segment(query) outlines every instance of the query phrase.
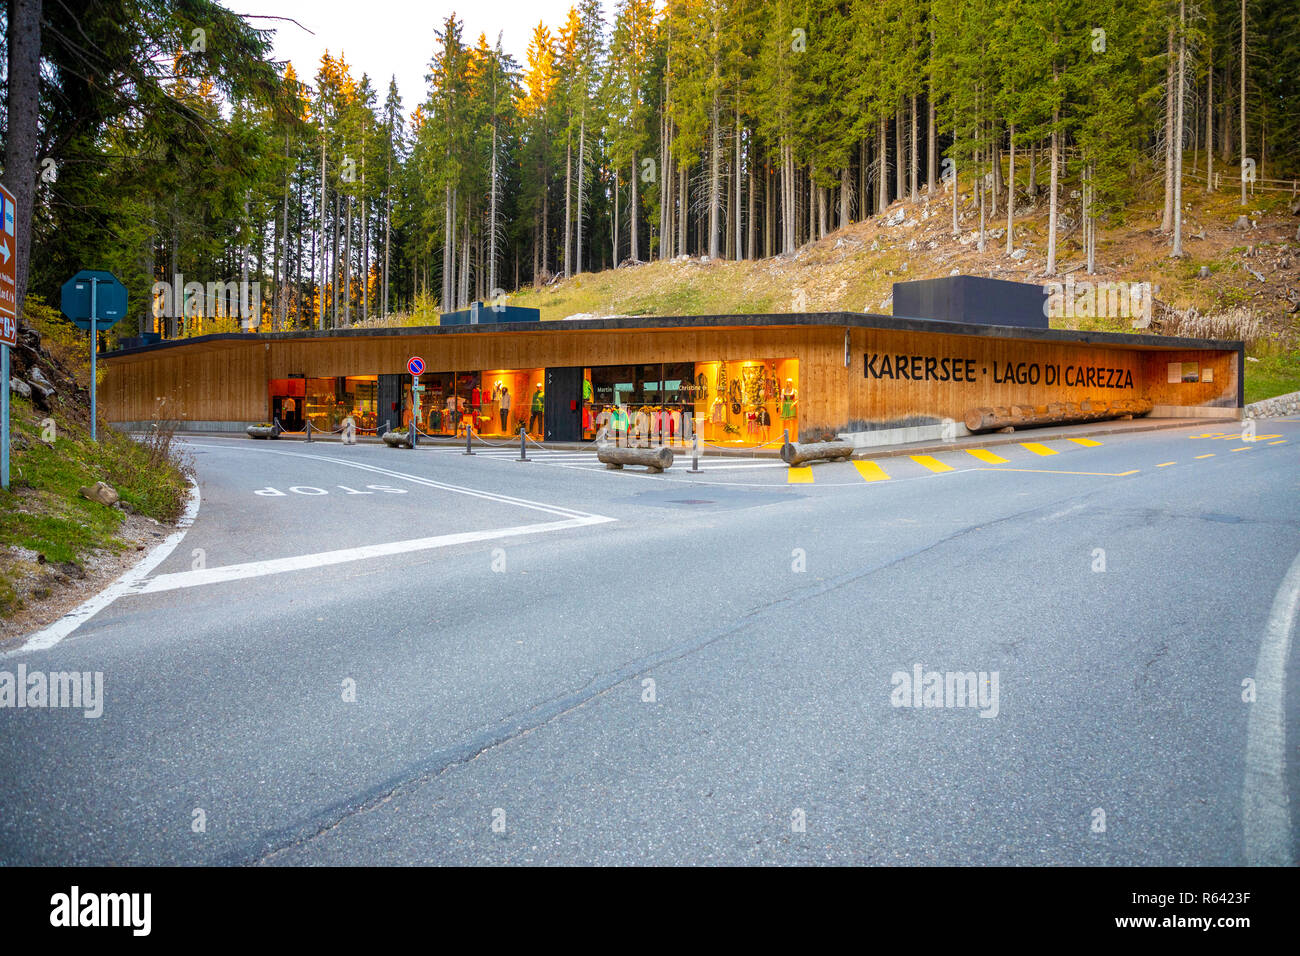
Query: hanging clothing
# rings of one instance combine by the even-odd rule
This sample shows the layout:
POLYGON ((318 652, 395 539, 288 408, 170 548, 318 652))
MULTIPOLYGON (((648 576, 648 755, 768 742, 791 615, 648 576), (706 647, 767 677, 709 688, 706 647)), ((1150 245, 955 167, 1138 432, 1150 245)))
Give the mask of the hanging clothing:
POLYGON ((711 408, 710 421, 714 424, 722 424, 724 420, 725 410, 724 405, 721 399, 715 399, 711 408))

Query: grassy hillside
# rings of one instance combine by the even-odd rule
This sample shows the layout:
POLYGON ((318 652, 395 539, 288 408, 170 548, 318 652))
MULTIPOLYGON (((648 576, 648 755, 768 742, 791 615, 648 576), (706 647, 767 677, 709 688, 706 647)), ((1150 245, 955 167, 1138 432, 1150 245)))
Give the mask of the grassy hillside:
MULTIPOLYGON (((897 201, 884 215, 837 230, 787 256, 755 261, 681 259, 655 262, 577 276, 511 295, 510 304, 540 308, 544 321, 579 315, 614 316, 843 310, 892 314, 892 282, 960 273, 1044 283, 1047 203, 1019 209, 1014 225, 1014 248, 1026 251, 1020 262, 1006 254, 1005 209, 990 219, 985 251, 978 251, 978 218, 968 194, 961 195, 960 235, 952 235, 951 199, 941 192, 917 201, 897 201)), ((1252 362, 1247 362, 1247 401, 1300 389, 1300 217, 1292 214, 1289 194, 1261 193, 1243 208, 1236 193, 1222 192, 1209 196, 1193 185, 1186 197, 1183 259, 1169 258, 1169 237, 1160 234, 1159 192, 1155 188, 1126 210, 1123 218, 1099 228, 1097 275, 1087 277, 1080 240, 1078 199, 1067 197, 1062 207, 1056 279, 1150 282, 1157 300, 1153 328, 1144 332, 1245 339, 1252 362), (1243 213, 1250 224, 1245 230, 1234 227, 1243 213), (1210 278, 1199 278, 1202 266, 1209 268, 1210 278)), ((1074 318, 1052 320, 1053 327, 1135 331, 1128 319, 1074 318)))
POLYGON ((183 465, 171 447, 169 431, 162 429, 148 442, 139 443, 100 424, 98 443, 90 440, 85 341, 41 306, 30 306, 26 319, 42 334, 38 344, 29 332, 14 353, 14 377, 24 381, 36 367, 55 390, 53 397, 11 395, 11 490, 0 490, 0 633, 31 602, 56 601, 62 591, 74 591, 92 564, 111 570, 113 562, 102 560, 127 550, 134 551, 140 531, 124 527, 132 522, 172 523, 181 515, 189 491, 183 465), (79 488, 105 480, 119 493, 123 507, 108 507, 79 496, 79 488))

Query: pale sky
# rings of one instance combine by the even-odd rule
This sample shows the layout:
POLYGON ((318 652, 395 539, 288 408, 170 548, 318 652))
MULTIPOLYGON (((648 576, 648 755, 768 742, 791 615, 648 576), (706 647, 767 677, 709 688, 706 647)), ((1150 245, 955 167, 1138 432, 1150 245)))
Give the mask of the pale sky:
MULTIPOLYGON (((556 34, 574 0, 462 0, 458 3, 441 0, 220 0, 226 8, 247 16, 254 27, 275 29, 273 58, 291 61, 301 81, 310 83, 326 50, 335 56, 343 53, 356 79, 367 72, 380 106, 386 95, 390 76, 396 76, 404 111, 408 114, 427 94, 425 78, 433 52, 435 30, 452 11, 464 22, 466 42, 473 46, 482 32, 492 47, 501 33, 503 48, 523 66, 531 32, 540 19, 556 34), (282 20, 254 18, 250 15, 288 17, 303 26, 282 20)), ((603 0, 607 30, 613 9, 612 0, 603 0)))

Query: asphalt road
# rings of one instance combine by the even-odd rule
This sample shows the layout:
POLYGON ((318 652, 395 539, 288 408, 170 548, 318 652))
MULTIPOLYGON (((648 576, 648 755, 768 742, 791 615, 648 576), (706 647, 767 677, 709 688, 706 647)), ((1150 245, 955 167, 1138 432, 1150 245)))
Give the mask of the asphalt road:
POLYGON ((1264 423, 1257 442, 1195 428, 991 449, 1001 463, 954 451, 931 460, 824 464, 796 474, 767 462, 706 462, 704 475, 603 471, 587 453, 551 453, 521 464, 510 449, 467 457, 454 450, 192 439, 202 504, 182 542, 142 582, 46 649, 10 651, 0 671, 103 673, 103 715, 53 707, 0 708, 0 862, 11 864, 729 863, 1224 864, 1294 861, 1297 836, 1283 801, 1297 797, 1297 656, 1277 623, 1300 576, 1300 420, 1264 423), (977 675, 974 702, 949 690, 900 707, 915 671, 977 675))

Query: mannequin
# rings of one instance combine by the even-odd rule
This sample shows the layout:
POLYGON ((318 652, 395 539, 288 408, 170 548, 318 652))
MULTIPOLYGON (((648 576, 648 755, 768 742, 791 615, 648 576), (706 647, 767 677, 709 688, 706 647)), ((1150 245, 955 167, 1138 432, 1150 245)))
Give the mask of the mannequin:
POLYGON ((544 391, 542 382, 537 382, 535 388, 531 403, 528 430, 529 432, 533 432, 535 423, 541 421, 544 428, 544 391))
POLYGON ((787 378, 785 388, 782 392, 781 397, 781 418, 787 422, 796 418, 797 412, 797 390, 793 387, 793 382, 791 378, 787 378))
POLYGON ((508 387, 501 385, 498 402, 499 417, 501 430, 505 434, 508 429, 508 424, 511 405, 511 397, 508 387))

